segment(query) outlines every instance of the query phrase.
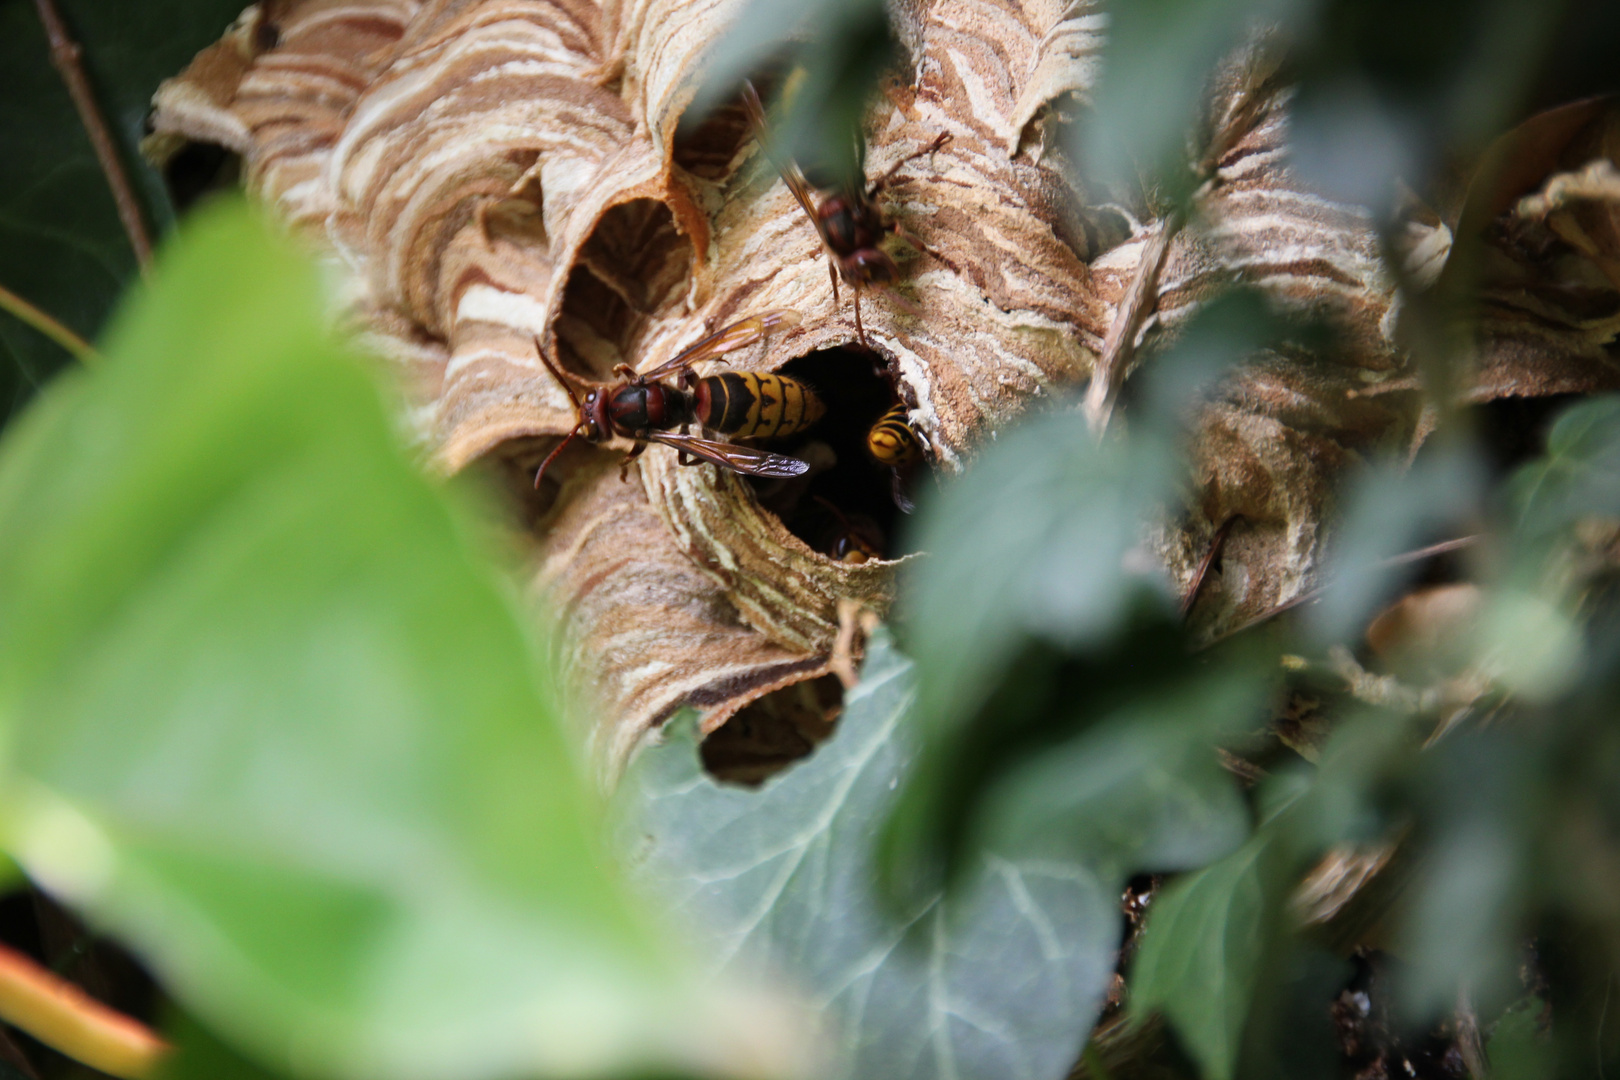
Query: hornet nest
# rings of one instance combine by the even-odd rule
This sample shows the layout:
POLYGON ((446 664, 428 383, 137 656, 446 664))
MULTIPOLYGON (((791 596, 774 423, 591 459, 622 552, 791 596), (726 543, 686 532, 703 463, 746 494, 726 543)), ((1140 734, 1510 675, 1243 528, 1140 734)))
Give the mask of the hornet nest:
MULTIPOLYGON (((1219 575, 1204 586, 1194 619, 1214 633, 1309 590, 1324 550, 1329 494, 1341 469, 1378 449, 1412 447, 1424 432, 1424 394, 1394 332, 1399 299, 1369 213, 1304 191, 1282 160, 1290 91, 1264 49, 1244 52, 1217 75, 1189 162, 1204 180, 1186 220, 1089 193, 1062 152, 1062 111, 1087 102, 1106 23, 1094 0, 921 0, 894 8, 907 55, 866 119, 870 176, 949 132, 944 147, 907 165, 882 201, 931 251, 902 259, 902 300, 870 292, 863 313, 871 353, 858 352, 848 294, 836 304, 817 234, 760 150, 740 99, 700 123, 682 123, 708 50, 738 13, 741 0, 265 0, 157 93, 148 150, 173 173, 239 155, 249 188, 350 271, 349 309, 370 346, 403 370, 423 446, 450 473, 482 461, 527 489, 536 464, 576 423, 568 397, 537 357, 536 338, 575 376, 609 382, 618 363, 646 371, 717 327, 766 308, 792 308, 803 322, 729 358, 738 370, 795 372, 820 389, 866 380, 868 422, 898 399, 946 473, 1039 395, 1074 389, 1100 424, 1149 336, 1172 331, 1228 283, 1250 283, 1280 308, 1330 320, 1341 329, 1332 355, 1266 351, 1227 379, 1190 424, 1193 495, 1156 541, 1171 579, 1190 584, 1218 529, 1233 518, 1219 575)), ((534 584, 560 625, 553 639, 577 692, 593 703, 590 735, 600 766, 611 776, 642 737, 685 704, 699 707, 706 734, 749 707, 824 712, 837 704, 829 674, 842 611, 888 609, 897 561, 835 561, 796 516, 799 504, 728 471, 677 467, 673 449, 655 445, 619 480, 623 447, 574 444, 527 497, 534 584)), ((1608 353, 1620 309, 1612 271, 1619 237, 1600 178, 1491 208, 1467 228, 1492 229, 1499 256, 1486 273, 1487 333, 1474 400, 1612 386, 1608 353)), ((1459 197, 1432 209, 1414 198, 1396 240, 1411 284, 1421 288, 1441 273, 1464 207, 1459 197)), ((1548 167, 1522 180, 1516 196, 1607 151, 1607 113, 1595 108, 1541 148, 1548 167)))

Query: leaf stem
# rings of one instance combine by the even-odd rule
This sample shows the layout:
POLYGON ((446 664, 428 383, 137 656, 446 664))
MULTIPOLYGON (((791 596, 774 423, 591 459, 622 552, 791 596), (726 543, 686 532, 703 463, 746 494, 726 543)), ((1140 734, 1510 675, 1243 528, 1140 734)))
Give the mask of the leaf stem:
POLYGON ((74 984, 55 975, 21 953, 0 944, 0 1018, 78 1062, 124 1080, 147 1080, 172 1048, 145 1025, 95 1000, 74 984))
POLYGON ((5 311, 57 343, 86 365, 93 365, 99 361, 100 355, 89 343, 66 326, 31 303, 0 285, 0 311, 5 311))
POLYGON ((139 202, 125 172, 114 141, 103 117, 81 62, 82 49, 69 33, 52 0, 34 0, 48 39, 52 62, 66 85, 111 191, 118 214, 143 274, 152 260, 152 248, 142 216, 139 202))

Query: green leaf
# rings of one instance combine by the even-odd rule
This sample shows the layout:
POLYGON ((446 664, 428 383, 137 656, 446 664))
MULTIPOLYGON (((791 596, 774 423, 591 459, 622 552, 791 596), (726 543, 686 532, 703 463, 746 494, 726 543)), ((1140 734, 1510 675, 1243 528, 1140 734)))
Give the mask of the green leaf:
POLYGON ((1228 777, 1215 766, 1214 742, 1239 737, 1259 722, 1259 693, 1271 680, 1275 659, 1262 641, 1198 656, 1151 560, 1140 549, 1146 534, 1175 504, 1181 468, 1174 440, 1187 411, 1242 357, 1272 338, 1303 331, 1267 315, 1253 295, 1239 293, 1211 306, 1177 342, 1158 356, 1132 410, 1129 434, 1099 439, 1079 410, 1060 408, 1027 421, 981 453, 966 474, 923 507, 918 547, 931 553, 905 579, 901 607, 908 646, 917 656, 920 690, 916 719, 924 758, 895 812, 884 865, 889 885, 902 893, 933 889, 954 871, 964 841, 995 799, 1013 817, 993 829, 1013 829, 1012 818, 1033 814, 1043 825, 1022 831, 1066 837, 1079 857, 1108 870, 1189 868, 1229 850, 1247 830, 1228 777), (1114 760, 1115 768, 1092 774, 1087 763, 1114 760), (1207 822, 1189 811, 1192 806, 1215 808, 1207 822), (1077 769, 1103 786, 1070 778, 1077 769))
POLYGON ((1466 638, 1476 651, 1477 663, 1491 674, 1499 687, 1527 703, 1546 703, 1571 690, 1588 670, 1601 678, 1604 673, 1588 663, 1586 640, 1571 608, 1551 590, 1538 591, 1508 584, 1486 595, 1486 602, 1471 633, 1466 638))
POLYGON ((918 660, 921 691, 919 714, 923 726, 950 729, 976 714, 1030 638, 1070 650, 1108 642, 1141 607, 1170 608, 1162 582, 1126 567, 1126 557, 1139 542, 1143 524, 1174 490, 1175 460, 1167 445, 1153 438, 1099 442, 1079 413, 1056 409, 1022 424, 977 458, 971 470, 923 508, 915 548, 930 552, 903 581, 904 644, 918 660))
POLYGON ((1461 987, 1484 1015, 1492 1014, 1523 991, 1520 970, 1527 926, 1526 903, 1542 883, 1541 860, 1535 858, 1536 836, 1554 836, 1548 801, 1575 778, 1555 780, 1550 755, 1516 731, 1496 730, 1456 732, 1413 763, 1406 802, 1416 814, 1418 827, 1410 847, 1416 866, 1395 926, 1393 950, 1407 961, 1399 985, 1401 1001, 1412 1021, 1427 1022, 1453 1008, 1461 987))
POLYGON ((1563 412, 1548 434, 1546 455, 1515 472, 1507 490, 1521 542, 1533 545, 1527 554, 1536 558, 1544 552, 1536 545, 1559 533, 1582 517, 1620 517, 1620 397, 1606 396, 1580 402, 1563 412))
POLYGON ((886 885, 903 895, 919 893, 955 876, 980 836, 1033 853, 1079 860, 1121 885, 1132 871, 1195 868, 1230 851, 1247 835, 1249 815, 1231 777, 1219 764, 1215 744, 1240 739, 1258 720, 1271 682, 1260 652, 1231 650, 1217 658, 1192 658, 1180 627, 1152 619, 1121 634, 1110 646, 1067 657, 1044 645, 1031 645, 981 712, 959 731, 924 743, 919 767, 909 779, 890 821, 884 863, 886 885))
MULTIPOLYGON (((1264 702, 1268 681, 1242 661, 1212 666, 1130 696, 1088 723, 1073 723, 1079 734, 1042 749, 1001 775, 984 795, 978 833, 1004 849, 1081 862, 1100 875, 1121 883, 1138 870, 1168 871, 1199 867, 1237 847, 1249 833, 1249 813, 1242 796, 1211 745, 1220 735, 1241 727, 1264 702)), ((1087 712, 1083 692, 1075 693, 1071 712, 1087 712)))
POLYGON ((1278 769, 1256 792, 1261 822, 1252 839, 1224 859, 1169 884, 1153 901, 1130 974, 1130 1012, 1139 1021, 1155 1011, 1164 1014, 1207 1080, 1229 1080, 1247 1043, 1254 1048, 1255 1024, 1264 1036, 1256 1066, 1288 1053, 1276 1030, 1293 1005, 1280 997, 1281 981, 1288 978, 1287 968, 1310 956, 1288 937, 1293 929, 1284 904, 1305 870, 1332 845, 1388 837, 1388 827, 1373 807, 1374 787, 1383 780, 1392 761, 1404 760, 1412 749, 1407 724, 1386 715, 1371 713, 1347 717, 1324 748, 1319 769, 1278 769))
POLYGON ((709 986, 642 916, 600 850, 600 818, 513 600, 485 563, 466 510, 416 471, 394 442, 392 414, 367 371, 325 331, 316 272, 234 201, 197 216, 110 332, 104 368, 59 380, 0 443, 0 835, 32 876, 133 946, 186 1009, 274 1070, 331 1076, 480 1077, 536 1072, 600 1075, 654 1065, 777 1072, 794 1045, 763 998, 740 1002, 709 986))
MULTIPOLYGON (((1565 68, 1571 57, 1551 58, 1546 49, 1565 4, 1524 4, 1515 0, 1434 0, 1419 7, 1400 0, 1318 0, 1309 20, 1300 19, 1294 33, 1302 40, 1291 57, 1299 74, 1298 96, 1291 109, 1293 167, 1308 190, 1368 207, 1383 216, 1397 207, 1391 178, 1399 176, 1416 190, 1426 190, 1458 157, 1476 155, 1487 141, 1524 115, 1524 95, 1533 83, 1547 79, 1547 67, 1565 68)), ((1584 29, 1593 27, 1591 16, 1576 15, 1584 29)), ((1562 102, 1587 95, 1574 93, 1548 100, 1562 102)))
POLYGON ((1245 47, 1260 41, 1275 56, 1252 66, 1264 76, 1268 67, 1297 89, 1291 110, 1290 164, 1310 191, 1386 213, 1391 207, 1391 177, 1401 176, 1418 189, 1456 153, 1473 152, 1510 121, 1530 81, 1548 61, 1544 52, 1561 6, 1529 5, 1508 0, 1443 0, 1418 7, 1396 0, 1137 0, 1109 6, 1110 38, 1091 114, 1077 130, 1076 160, 1105 185, 1142 186, 1179 200, 1189 194, 1213 165, 1208 89, 1219 67, 1240 59, 1245 47))
POLYGON ((1279 947, 1267 958, 1243 1033, 1238 1070, 1245 1080, 1287 1080, 1338 1077, 1343 1073, 1344 1057, 1340 1033, 1330 1005, 1355 977, 1357 965, 1299 935, 1279 943, 1279 947))
POLYGON ((1541 1027, 1538 1017, 1546 1008, 1546 1003, 1537 998, 1530 998, 1507 1011, 1495 1024, 1485 1048, 1493 1080, 1551 1080, 1556 1072, 1554 1046, 1541 1027))
POLYGON ((909 568, 900 598, 902 643, 918 662, 921 690, 918 717, 929 739, 946 739, 981 710, 1032 640, 1069 655, 1112 648, 1156 618, 1173 619, 1167 582, 1140 549, 1146 532, 1175 505, 1184 470, 1177 448, 1188 414, 1235 364, 1267 344, 1284 338, 1309 339, 1316 329, 1284 321, 1266 311, 1260 296, 1237 290, 1212 302, 1145 370, 1126 437, 1115 430, 1100 438, 1081 411, 1067 403, 1025 419, 977 454, 966 474, 923 503, 912 548, 930 553, 909 568))
POLYGON ((267 1071, 254 1062, 246 1059, 190 1017, 182 1014, 172 1017, 165 1027, 165 1034, 176 1050, 159 1067, 158 1080, 283 1080, 280 1074, 267 1071))
MULTIPOLYGON (((53 67, 45 34, 33 4, 15 0, 0 5, 0 145, 9 149, 0 156, 0 283, 47 311, 86 338, 95 337, 135 270, 135 260, 101 170, 63 81, 53 67)), ((174 215, 160 176, 141 159, 138 148, 151 98, 161 80, 178 73, 202 47, 217 39, 243 7, 243 0, 154 0, 134 5, 113 0, 56 0, 64 19, 83 48, 82 61, 154 236, 171 226, 174 215)), ((69 358, 59 347, 0 312, 0 423, 7 419, 69 358)))
POLYGON ((873 881, 878 828, 913 763, 913 739, 904 717, 914 694, 913 667, 879 635, 872 641, 862 683, 850 694, 836 734, 810 757, 755 791, 719 785, 703 774, 689 728, 637 759, 623 785, 626 834, 651 890, 679 913, 708 928, 715 965, 730 971, 780 970, 789 973, 836 1030, 836 1076, 983 1079, 1053 1080, 1075 1061, 1103 1002, 1120 934, 1117 884, 1071 858, 1030 854, 990 844, 977 851, 958 891, 926 897, 895 917, 879 903, 873 881))
POLYGON ((1287 872, 1290 860, 1274 832, 1262 832, 1231 855, 1164 888, 1154 900, 1130 975, 1130 1004, 1133 1015, 1144 1017, 1155 1010, 1164 1013, 1207 1080, 1228 1080, 1233 1076, 1251 1003, 1269 951, 1281 930, 1281 907, 1292 881, 1287 872))

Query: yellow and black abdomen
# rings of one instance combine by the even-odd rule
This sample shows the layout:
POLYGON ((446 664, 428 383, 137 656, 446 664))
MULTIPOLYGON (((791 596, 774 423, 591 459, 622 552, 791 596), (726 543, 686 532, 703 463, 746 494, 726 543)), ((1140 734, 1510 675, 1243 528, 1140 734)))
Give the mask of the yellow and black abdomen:
POLYGON ((824 414, 824 405, 808 386, 792 378, 768 373, 727 372, 701 379, 695 389, 694 416, 704 428, 738 438, 779 438, 794 434, 810 426, 824 414))
POLYGON ((874 459, 882 465, 895 468, 906 468, 921 459, 923 452, 922 444, 909 423, 906 405, 896 404, 879 418, 867 434, 867 449, 874 459))

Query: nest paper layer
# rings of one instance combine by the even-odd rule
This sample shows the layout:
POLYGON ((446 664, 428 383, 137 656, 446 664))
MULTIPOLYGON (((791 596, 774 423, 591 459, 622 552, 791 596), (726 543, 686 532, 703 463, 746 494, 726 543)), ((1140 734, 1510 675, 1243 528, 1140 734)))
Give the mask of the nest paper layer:
MULTIPOLYGON (((689 130, 679 126, 709 48, 737 13, 740 0, 266 0, 157 94, 154 117, 158 153, 186 139, 217 143, 243 155, 252 189, 349 268, 352 311, 370 342, 406 372, 424 445, 447 471, 492 458, 529 467, 574 424, 568 397, 537 359, 537 337, 577 376, 604 381, 619 362, 645 371, 709 330, 752 311, 786 306, 804 315, 800 326, 734 358, 737 368, 765 370, 855 337, 848 298, 836 305, 816 233, 757 149, 735 107, 689 130)), ((1229 282, 1249 282, 1284 307, 1330 318, 1344 330, 1333 356, 1264 354, 1228 382, 1189 432, 1198 490, 1184 517, 1165 533, 1162 554, 1172 577, 1187 582, 1221 524, 1241 514, 1202 617, 1215 626, 1241 621, 1306 589, 1321 556, 1334 477, 1375 448, 1408 445, 1420 430, 1422 402, 1395 338, 1396 292, 1368 214, 1301 190, 1282 162, 1288 92, 1259 62, 1236 65, 1217 86, 1208 113, 1209 179, 1185 228, 1142 211, 1077 209, 1058 143, 1057 101, 1084 97, 1095 76, 1104 20, 1096 3, 928 0, 903 7, 900 30, 910 58, 868 118, 868 169, 874 174, 947 131, 947 146, 907 166, 885 204, 937 253, 901 263, 919 319, 875 294, 864 305, 866 329, 946 471, 1038 396, 1125 374, 1135 344, 1173 329, 1229 282)), ((581 449, 564 454, 534 516, 536 582, 562 626, 559 644, 594 708, 596 744, 611 769, 646 731, 686 702, 704 709, 706 731, 761 694, 826 672, 842 599, 884 611, 892 598, 894 563, 840 564, 797 539, 729 472, 675 467, 672 451, 654 446, 621 484, 615 452, 581 449)), ((1588 256, 1567 274, 1596 289, 1527 303, 1535 287, 1498 273, 1510 335, 1555 337, 1583 373, 1606 358, 1615 327, 1614 285, 1588 256)), ((1406 238, 1415 277, 1442 268, 1455 223, 1414 213, 1406 238)), ((1493 362, 1494 393, 1513 393, 1526 369, 1505 352, 1493 362)))

